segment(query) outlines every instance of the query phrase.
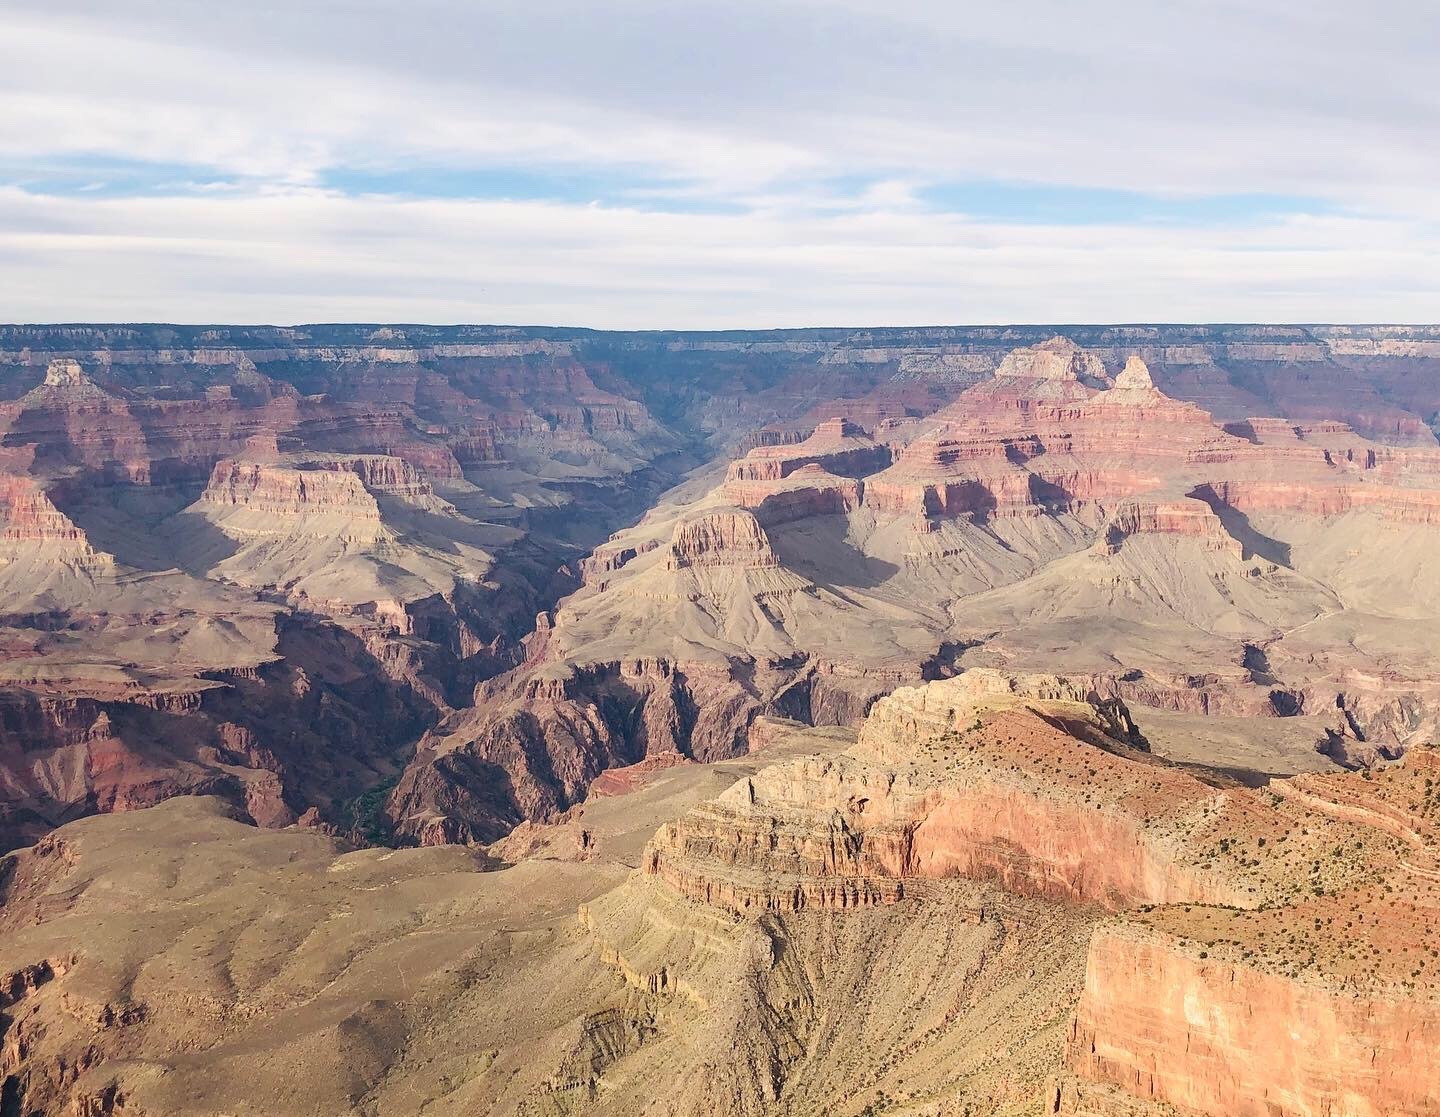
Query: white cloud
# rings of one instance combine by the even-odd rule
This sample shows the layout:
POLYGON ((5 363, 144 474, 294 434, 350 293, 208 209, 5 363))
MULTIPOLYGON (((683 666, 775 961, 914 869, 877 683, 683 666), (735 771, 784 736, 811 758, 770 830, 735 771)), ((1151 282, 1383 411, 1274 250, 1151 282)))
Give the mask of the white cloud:
POLYGON ((1047 0, 985 5, 913 0, 732 0, 724 4, 687 0, 527 0, 214 4, 208 0, 9 0, 0 70, 0 152, 93 151, 303 180, 325 166, 504 159, 632 165, 714 181, 755 183, 794 170, 892 169, 912 176, 977 176, 1166 191, 1273 191, 1383 204, 1429 191, 1440 169, 1432 134, 1440 99, 1435 70, 1440 9, 1426 0, 1379 0, 1360 20, 1348 0, 1255 3, 1125 0, 1078 4, 1047 0))
POLYGON ((10 189, 0 192, 0 292, 8 317, 24 320, 312 321, 335 320, 550 322, 618 328, 682 328, 948 322, 1207 320, 1427 320, 1440 296, 1440 242, 1415 226, 1391 221, 1336 218, 1295 219, 1258 229, 995 225, 901 209, 809 217, 755 213, 707 215, 533 203, 355 199, 320 191, 151 199, 38 198, 10 189))
POLYGON ((1379 0, 1361 17, 1343 0, 1122 0, 961 5, 937 0, 483 0, 264 0, 224 5, 202 0, 0 0, 0 160, 13 182, 57 160, 99 165, 77 181, 109 181, 105 161, 146 164, 177 184, 170 198, 0 195, 0 291, 12 317, 214 319, 396 318, 582 322, 597 325, 751 325, 862 321, 1433 318, 1440 150, 1433 142, 1440 8, 1424 0, 1379 0), (1016 226, 924 212, 915 192, 928 183, 978 178, 1180 195, 1273 194, 1318 199, 1317 216, 1235 228, 1016 226), (349 172, 544 166, 646 184, 677 179, 669 195, 733 208, 724 214, 647 213, 643 188, 631 194, 636 208, 350 198, 314 187, 349 172), (824 186, 829 177, 874 184, 853 191, 824 186))

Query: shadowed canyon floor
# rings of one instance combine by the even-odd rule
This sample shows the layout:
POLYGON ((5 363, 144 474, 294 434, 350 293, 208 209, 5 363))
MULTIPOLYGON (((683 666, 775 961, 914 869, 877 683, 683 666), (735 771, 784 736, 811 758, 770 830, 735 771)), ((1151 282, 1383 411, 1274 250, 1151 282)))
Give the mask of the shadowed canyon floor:
POLYGON ((502 327, 0 327, 0 851, 0 1019, 0 1113, 1037 1114, 1356 1116, 1440 1113, 1434 810, 1440 809, 1440 327, 1078 327, 625 335, 502 327))

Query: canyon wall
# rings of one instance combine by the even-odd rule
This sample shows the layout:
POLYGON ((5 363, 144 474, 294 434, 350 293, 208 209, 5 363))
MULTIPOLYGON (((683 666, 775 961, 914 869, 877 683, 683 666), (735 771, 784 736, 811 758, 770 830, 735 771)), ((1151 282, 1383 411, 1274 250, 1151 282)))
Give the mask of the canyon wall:
MULTIPOLYGON (((975 671, 878 701, 855 746, 838 755, 786 761, 760 771, 660 829, 645 850, 644 876, 685 901, 771 924, 798 939, 804 927, 893 910, 895 921, 921 917, 947 879, 978 881, 999 892, 1091 914, 1095 922, 1055 1078, 1037 1091, 1047 1112, 1081 1114, 1186 1112, 1225 1117, 1373 1117, 1440 1112, 1437 895, 1435 753, 1422 748, 1381 773, 1316 775, 1273 781, 1267 790, 1217 789, 1150 755, 1124 705, 1100 698, 1084 680, 975 671)), ((993 900, 968 918, 1004 920, 1005 901, 993 900)))
MULTIPOLYGON (((275 660, 277 615, 332 625, 444 730, 414 750, 411 772, 376 771, 372 798, 397 781, 383 824, 412 839, 407 817, 431 819, 427 834, 485 834, 572 803, 593 770, 664 747, 701 758, 731 754, 759 713, 854 724, 890 688, 956 669, 956 657, 1109 673, 1127 695, 1204 709, 1263 710, 1274 692, 1299 709, 1349 694, 1358 734, 1385 735, 1384 751, 1398 753, 1430 723, 1426 683, 1404 662, 1376 673, 1399 706, 1355 685, 1347 664, 1314 679, 1305 654, 1271 656, 1293 676, 1258 685, 1239 666, 1239 643, 1150 641, 1162 653, 1111 665, 1041 662, 1010 601, 972 613, 955 602, 1018 582, 1102 539, 1123 562, 1113 577, 1093 563, 1083 609, 1167 618, 1192 589, 1167 583, 1181 560, 1127 549, 1135 538, 1190 540, 1212 554, 1217 592, 1205 611, 1178 609, 1184 624, 1264 643, 1293 624, 1268 572, 1262 601, 1242 590, 1240 567, 1258 552, 1284 572, 1287 538, 1268 536, 1245 517, 1379 515, 1403 529, 1434 527, 1434 400, 1424 390, 1440 344, 1433 327, 1003 327, 634 335, 499 327, 0 326, 0 468, 7 507, 0 570, 7 601, 0 686, 115 702, 215 688, 275 660), (682 517, 658 495, 703 460, 731 458, 726 477, 682 517), (565 692, 551 709, 527 708, 557 680, 565 692), (536 743, 561 726, 566 746, 553 754, 536 743), (478 803, 471 823, 437 802, 478 803), (1221 528, 1181 498, 1193 493, 1211 506, 1221 528), (1226 594, 1237 598, 1238 621, 1220 618, 1226 594)), ((1315 578, 1360 579, 1353 561, 1326 553, 1315 578)), ((351 810, 284 789, 288 811, 351 810)), ((276 722, 264 745, 278 757, 294 729, 276 722)), ((46 795, 28 775, 13 773, 31 807, 46 795)), ((1340 753, 1357 761, 1371 754, 1359 737, 1340 753)), ((44 818, 97 807, 63 802, 44 818)))
POLYGON ((1071 1032, 1069 1064, 1080 1076, 1117 1084, 1131 1094, 1224 1117, 1294 1117, 1323 1113, 1359 1117, 1434 1113, 1440 1105, 1433 1059, 1440 1046, 1440 1007, 1431 988, 1399 987, 1384 995, 1361 995, 1321 976, 1301 981, 1210 954, 1199 946, 1139 927, 1112 926, 1098 929, 1090 947, 1086 984, 1071 1032))

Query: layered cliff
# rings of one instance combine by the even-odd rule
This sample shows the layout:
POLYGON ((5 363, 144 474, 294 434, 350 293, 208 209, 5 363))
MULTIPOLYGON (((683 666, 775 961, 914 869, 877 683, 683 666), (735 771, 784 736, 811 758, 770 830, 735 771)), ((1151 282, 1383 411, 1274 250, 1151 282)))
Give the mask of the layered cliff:
POLYGON ((1194 908, 1159 908, 1097 931, 1069 1045, 1068 1063, 1081 1076, 1115 1084, 1135 1094, 1213 1114, 1430 1113, 1440 1104, 1433 1054, 1440 1039, 1440 1000, 1435 997, 1435 754, 1420 750, 1406 764, 1373 776, 1309 777, 1278 785, 1282 806, 1297 805, 1337 843, 1328 864, 1317 860, 1287 903, 1255 912, 1194 908), (1336 859, 1367 866, 1369 875, 1344 884, 1333 879, 1336 859))
POLYGON ((748 511, 717 511, 698 517, 682 520, 675 529, 669 561, 670 569, 679 570, 712 567, 734 567, 744 569, 771 569, 779 565, 768 538, 756 517, 748 511))
POLYGON ((50 471, 93 470, 113 480, 147 481, 150 462, 145 436, 124 398, 96 383, 75 359, 55 358, 47 366, 42 383, 16 400, 4 437, 5 446, 30 446, 37 466, 50 471))
POLYGON ((1311 775, 1247 790, 1213 770, 1178 768, 1146 747, 1145 720, 1083 679, 975 670, 882 699, 856 735, 765 721, 758 756, 705 765, 666 760, 490 850, 504 870, 463 849, 351 850, 317 829, 255 830, 213 799, 176 800, 119 817, 84 819, 0 863, 0 1001, 8 1036, 0 1061, 8 1095, 32 1109, 295 1110, 295 1075, 307 1074, 306 1106, 351 1106, 358 1081, 382 1109, 568 1111, 616 1117, 792 1117, 898 1110, 1162 1117, 1172 1114, 1429 1114, 1437 1111, 1434 882, 1435 759, 1427 749, 1380 773, 1311 775))
POLYGON ((809 437, 800 442, 758 446, 731 464, 727 475, 730 481, 777 481, 806 466, 816 465, 837 476, 863 476, 884 467, 889 461, 889 449, 871 439, 861 427, 844 417, 830 419, 817 425, 809 437))
MULTIPOLYGON (((131 327, 0 330, 0 424, 6 473, 28 477, 98 556, 112 555, 119 597, 56 619, 57 596, 24 601, 9 678, 26 687, 41 676, 92 692, 115 677, 148 693, 195 676, 164 663, 174 647, 211 647, 211 670, 254 666, 274 642, 225 631, 245 593, 341 628, 456 729, 436 757, 494 738, 481 752, 536 759, 526 705, 559 684, 566 725, 592 725, 554 780, 546 763, 457 768, 443 779, 421 758, 407 780, 438 799, 490 800, 495 782, 521 781, 483 832, 573 801, 592 767, 634 758, 642 736, 703 756, 742 749, 748 722, 763 713, 850 724, 893 687, 984 663, 1062 669, 1109 680, 1126 697, 1200 712, 1348 711, 1345 763, 1375 762, 1423 737, 1434 716, 1423 635, 1437 607, 1425 567, 1436 473, 1434 451, 1368 441, 1346 430, 1345 419, 1394 442, 1425 442, 1423 376, 1435 339, 1423 329, 1219 327, 1001 328, 632 336, 472 327, 131 327), (699 457, 725 457, 745 439, 746 455, 658 505, 645 521, 607 541, 699 457), (88 663, 45 632, 53 625, 105 628, 88 663), (144 621, 168 582, 182 639, 153 634, 144 621), (1370 516, 1382 521, 1381 569, 1362 558, 1370 516), (1266 485, 1319 496, 1309 502, 1262 498, 1266 485), (475 714, 475 684, 505 674, 475 714), (645 683, 612 695, 627 663, 645 683), (1381 625, 1392 653, 1370 670, 1381 625), (1187 493, 1203 498, 1214 518, 1190 508, 1187 493), (1268 669, 1244 665, 1262 644, 1268 669)), ((457 817, 416 799, 405 815, 457 817)), ((92 593, 85 572, 70 599, 92 593)))
POLYGON ((439 371, 394 354, 356 354, 332 382, 320 373, 339 353, 227 347, 126 349, 119 329, 59 356, 31 349, 4 353, 0 409, 0 586, 6 599, 0 638, 0 685, 17 702, 101 703, 110 729, 90 731, 99 715, 78 713, 86 740, 12 726, 0 733, 0 845, 9 846, 78 813, 139 807, 168 795, 209 790, 245 805, 252 818, 279 826, 316 805, 334 825, 354 823, 348 800, 391 778, 396 746, 407 750, 436 716, 470 700, 475 682, 514 664, 537 609, 575 584, 564 563, 617 524, 676 473, 654 462, 684 447, 686 439, 655 421, 642 402, 598 386, 582 367, 526 375, 524 347, 447 354, 439 371), (340 697, 325 681, 353 669, 377 674, 366 696, 340 697), (232 747, 230 700, 240 694, 254 707, 244 725, 254 746, 232 747), (353 713, 369 702, 377 741, 357 751, 349 729, 353 713), (313 625, 334 629, 313 639, 276 638, 313 625), (316 756, 328 748, 356 754, 356 763, 316 756), (301 711, 324 696, 334 716, 301 711), (345 774, 322 792, 324 770, 345 774))
POLYGON ((1440 1038, 1440 1005, 1432 994, 1435 819, 1439 817, 1430 751, 1375 776, 1301 777, 1260 792, 1215 789, 1148 756, 1126 710, 1072 680, 970 672, 954 680, 898 692, 876 705, 855 748, 839 756, 788 761, 755 774, 659 831, 646 850, 643 872, 686 900, 756 918, 858 919, 857 911, 926 902, 928 882, 958 877, 988 882, 1008 893, 1121 913, 1100 921, 1089 941, 1086 978, 1070 1026, 1057 1087, 1032 1086, 1048 1112, 1157 1112, 1166 1105, 1204 1114, 1431 1113, 1440 1102, 1433 1060, 1440 1038))
POLYGON ((361 523, 380 524, 378 507, 357 473, 334 469, 303 470, 250 462, 224 461, 217 464, 200 499, 202 504, 238 509, 255 514, 257 525, 274 517, 297 517, 335 512, 361 523))
POLYGON ((800 760, 767 769, 657 833, 646 853, 645 870, 688 897, 742 911, 862 906, 900 901, 909 882, 957 877, 995 882, 1016 895, 1123 909, 1144 905, 1198 903, 1253 909, 1285 892, 1285 866, 1264 866, 1239 858, 1208 856, 1205 848, 1237 826, 1277 835, 1282 825, 1247 798, 1229 796, 1150 756, 1126 707, 1116 699, 1102 699, 1088 681, 1049 676, 1013 676, 978 668, 949 680, 899 690, 877 702, 865 721, 856 750, 824 761, 800 760))
MULTIPOLYGON (((1090 948, 1086 984, 1071 1036, 1070 1067, 1081 1076, 1115 1084, 1138 1097, 1216 1115, 1296 1115, 1327 1111, 1360 1115, 1433 1113, 1438 1103, 1433 1059, 1440 1042, 1440 1003, 1431 994, 1434 984, 1409 978, 1382 992, 1358 994, 1326 973, 1301 980, 1256 966, 1248 935, 1239 949, 1128 924, 1098 930, 1090 948)), ((1391 949, 1385 927, 1377 937, 1373 926, 1345 936, 1346 949, 1382 958, 1391 949)), ((1295 927, 1306 927, 1311 913, 1302 910, 1277 923, 1274 937, 1281 941, 1295 927)), ((1421 915, 1412 912, 1400 935, 1413 939, 1421 915)))

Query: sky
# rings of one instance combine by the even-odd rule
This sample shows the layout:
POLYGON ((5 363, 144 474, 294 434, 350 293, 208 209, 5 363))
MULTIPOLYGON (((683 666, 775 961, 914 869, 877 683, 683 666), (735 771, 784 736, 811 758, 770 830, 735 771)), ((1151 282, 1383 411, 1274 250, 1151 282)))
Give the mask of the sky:
POLYGON ((1434 322, 1440 317, 1440 5, 1430 0, 1168 0, 726 0, 246 0, 0 0, 0 320, 315 323, 321 321, 553 324, 623 329, 1173 321, 1434 322))

